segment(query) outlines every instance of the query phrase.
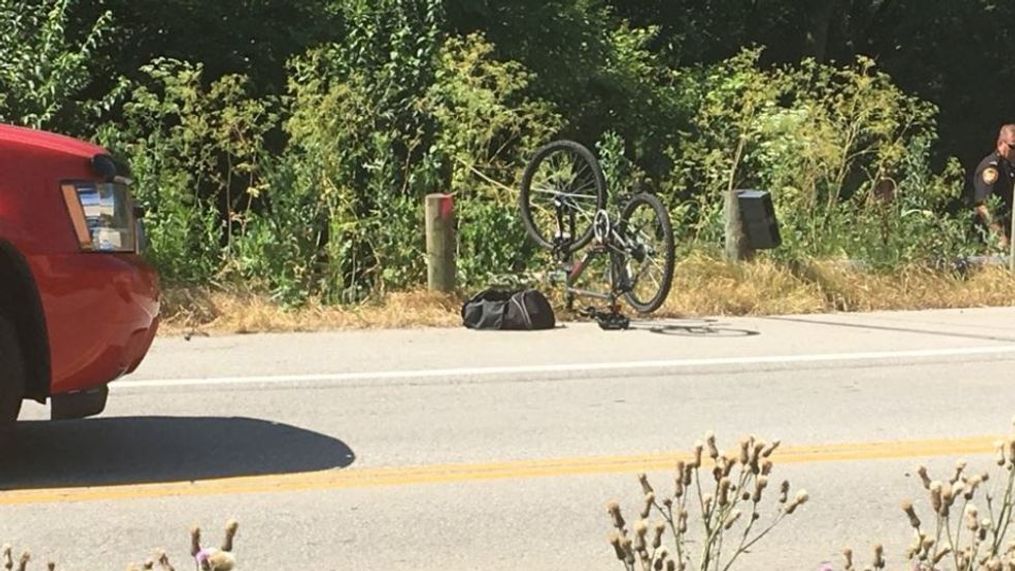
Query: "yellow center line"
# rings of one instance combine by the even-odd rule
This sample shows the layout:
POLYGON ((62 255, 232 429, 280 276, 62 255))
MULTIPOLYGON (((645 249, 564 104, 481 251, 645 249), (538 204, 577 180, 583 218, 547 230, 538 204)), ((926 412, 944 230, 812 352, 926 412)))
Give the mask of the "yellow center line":
MULTIPOLYGON (((175 497, 334 490, 497 480, 661 471, 673 469, 678 460, 691 458, 688 452, 675 452, 620 456, 548 459, 476 464, 462 464, 362 469, 355 468, 305 473, 242 477, 180 482, 0 491, 0 506, 97 501, 111 501, 175 497)), ((799 464, 850 461, 861 461, 983 454, 992 452, 999 436, 978 436, 955 439, 827 444, 780 448, 772 458, 778 464, 799 464)))

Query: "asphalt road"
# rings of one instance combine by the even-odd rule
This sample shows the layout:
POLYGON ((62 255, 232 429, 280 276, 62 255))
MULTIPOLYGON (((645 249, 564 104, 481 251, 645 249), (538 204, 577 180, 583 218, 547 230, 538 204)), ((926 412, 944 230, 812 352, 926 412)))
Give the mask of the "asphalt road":
POLYGON ((216 541, 227 517, 239 519, 238 553, 243 571, 263 569, 620 569, 606 540, 610 527, 604 505, 618 499, 633 521, 642 493, 635 474, 647 470, 659 489, 669 489, 674 460, 712 429, 725 450, 747 433, 782 441, 773 474, 809 491, 812 500, 743 559, 738 569, 816 569, 848 544, 864 554, 876 542, 884 542, 895 569, 910 538, 899 500, 923 495, 912 468, 925 462, 943 478, 960 457, 979 471, 991 468, 990 443, 1010 431, 1015 399, 1008 373, 1015 362, 1015 310, 977 310, 774 318, 644 322, 627 332, 603 332, 590 324, 569 324, 548 333, 480 333, 461 330, 419 330, 159 339, 137 373, 116 383, 106 413, 93 420, 53 423, 42 406, 26 406, 19 448, 0 463, 0 541, 31 547, 39 560, 54 559, 65 569, 121 569, 161 546, 176 554, 179 569, 189 548, 188 528, 197 523, 216 541))

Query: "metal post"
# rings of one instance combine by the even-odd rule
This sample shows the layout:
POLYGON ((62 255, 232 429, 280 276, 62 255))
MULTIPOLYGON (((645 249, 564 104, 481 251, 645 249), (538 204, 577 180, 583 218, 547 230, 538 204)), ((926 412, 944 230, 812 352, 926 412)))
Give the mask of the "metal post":
POLYGON ((456 288, 456 248, 454 207, 453 196, 445 194, 432 194, 425 197, 425 224, 428 274, 428 289, 451 294, 456 288))
POLYGON ((738 190, 730 190, 725 193, 724 215, 725 221, 725 256, 727 261, 738 262, 751 258, 751 252, 744 233, 742 219, 738 199, 738 190))

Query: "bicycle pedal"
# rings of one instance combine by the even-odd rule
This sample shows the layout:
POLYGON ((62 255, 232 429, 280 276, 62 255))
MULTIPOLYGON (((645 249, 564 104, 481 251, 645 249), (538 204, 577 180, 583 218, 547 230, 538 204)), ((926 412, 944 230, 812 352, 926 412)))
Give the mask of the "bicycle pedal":
POLYGON ((619 315, 614 316, 608 316, 597 320, 598 323, 601 329, 609 331, 626 330, 630 328, 630 319, 625 316, 619 315))

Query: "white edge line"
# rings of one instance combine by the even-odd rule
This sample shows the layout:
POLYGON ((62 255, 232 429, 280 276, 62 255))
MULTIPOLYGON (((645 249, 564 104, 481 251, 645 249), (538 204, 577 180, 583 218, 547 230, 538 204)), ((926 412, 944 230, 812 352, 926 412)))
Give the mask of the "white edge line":
POLYGON ((433 369, 321 374, 218 377, 144 380, 119 382, 109 385, 112 391, 141 389, 260 384, 336 383, 354 381, 476 377, 519 374, 567 373, 642 369, 658 369, 742 365, 787 364, 844 361, 868 361, 890 359, 987 355, 1015 353, 1015 345, 1003 346, 885 352, 872 352, 714 358, 544 365, 433 369))

